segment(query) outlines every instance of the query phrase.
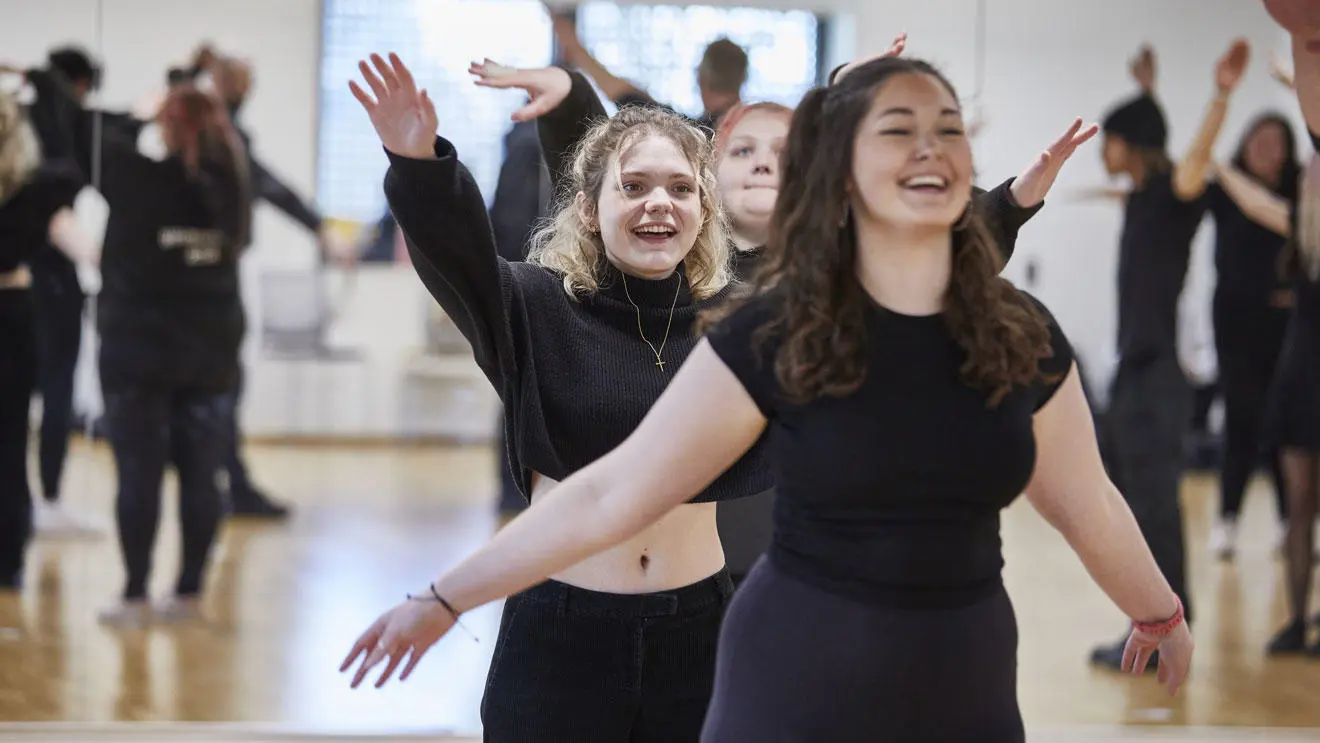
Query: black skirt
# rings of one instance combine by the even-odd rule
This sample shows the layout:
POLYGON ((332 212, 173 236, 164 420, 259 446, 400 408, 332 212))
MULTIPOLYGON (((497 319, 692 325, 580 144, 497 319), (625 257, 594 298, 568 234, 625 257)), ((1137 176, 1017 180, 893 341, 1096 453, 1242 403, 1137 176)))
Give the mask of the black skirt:
POLYGON ((1025 736, 1016 696, 1017 630, 1012 605, 1003 589, 972 605, 953 609, 898 609, 861 603, 811 586, 777 569, 769 558, 760 561, 731 601, 720 638, 714 694, 701 739, 702 743, 804 743, 810 741, 912 743, 1021 743, 1025 736))
POLYGON ((1320 454, 1320 282, 1306 282, 1299 287, 1296 308, 1290 322, 1271 395, 1268 428, 1270 443, 1281 448, 1301 449, 1320 454))

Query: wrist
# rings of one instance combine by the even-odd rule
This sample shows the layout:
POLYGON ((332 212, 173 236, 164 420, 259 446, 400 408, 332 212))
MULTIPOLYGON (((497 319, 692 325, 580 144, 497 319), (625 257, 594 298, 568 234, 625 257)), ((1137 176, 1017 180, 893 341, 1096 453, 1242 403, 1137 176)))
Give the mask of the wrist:
POLYGON ((1175 595, 1174 600, 1175 607, 1172 613, 1167 614, 1163 617, 1147 621, 1133 619, 1132 625, 1135 630, 1151 635, 1162 636, 1168 635, 1184 622, 1184 608, 1180 598, 1175 595))

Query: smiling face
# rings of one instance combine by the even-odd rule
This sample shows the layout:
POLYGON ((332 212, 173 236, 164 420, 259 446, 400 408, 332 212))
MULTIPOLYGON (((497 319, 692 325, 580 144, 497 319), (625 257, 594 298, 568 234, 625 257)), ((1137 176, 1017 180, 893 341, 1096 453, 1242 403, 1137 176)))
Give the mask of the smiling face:
POLYGON ((952 92, 933 75, 913 73, 895 75, 877 91, 872 105, 855 134, 850 184, 851 204, 858 219, 878 222, 890 229, 909 230, 947 229, 957 221, 970 202, 973 170, 971 150, 958 104, 952 92))
POLYGON ((790 116, 787 112, 755 109, 747 112, 721 143, 717 176, 722 203, 736 231, 757 234, 765 233, 777 198, 780 179, 780 154, 789 130, 790 116))
MULTIPOLYGON (((622 272, 642 278, 662 278, 669 275, 693 248, 703 220, 696 173, 678 145, 667 137, 651 135, 626 144, 618 154, 610 158, 609 170, 604 179, 594 215, 583 213, 583 221, 598 228, 607 258, 622 272)), ((587 196, 578 194, 579 210, 586 206, 587 196)))
POLYGON ((1263 182, 1270 183, 1276 182, 1288 158, 1287 131, 1279 121, 1265 121, 1256 127, 1248 136, 1242 150, 1243 162, 1250 173, 1263 182))

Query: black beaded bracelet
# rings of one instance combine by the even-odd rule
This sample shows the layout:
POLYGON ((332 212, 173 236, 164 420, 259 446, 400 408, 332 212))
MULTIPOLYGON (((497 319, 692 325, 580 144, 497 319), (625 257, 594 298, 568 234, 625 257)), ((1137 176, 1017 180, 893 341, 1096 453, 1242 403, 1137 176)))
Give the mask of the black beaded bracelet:
MULTIPOLYGON (((434 582, 427 587, 435 601, 439 603, 456 621, 460 618, 460 613, 444 598, 440 595, 435 587, 434 582)), ((407 594, 407 600, 429 600, 425 597, 419 597, 412 594, 407 594)))

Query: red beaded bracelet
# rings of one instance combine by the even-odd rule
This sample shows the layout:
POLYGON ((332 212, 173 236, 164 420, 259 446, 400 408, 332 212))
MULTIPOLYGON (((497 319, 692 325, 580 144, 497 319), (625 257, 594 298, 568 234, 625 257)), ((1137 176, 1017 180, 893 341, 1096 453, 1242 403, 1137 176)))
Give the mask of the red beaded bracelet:
POLYGON ((1143 633, 1158 636, 1163 636, 1168 634, 1184 621, 1184 608, 1180 599, 1175 595, 1177 607, 1175 614, 1170 619, 1154 622, 1141 622, 1133 619, 1132 624, 1134 629, 1143 633))

